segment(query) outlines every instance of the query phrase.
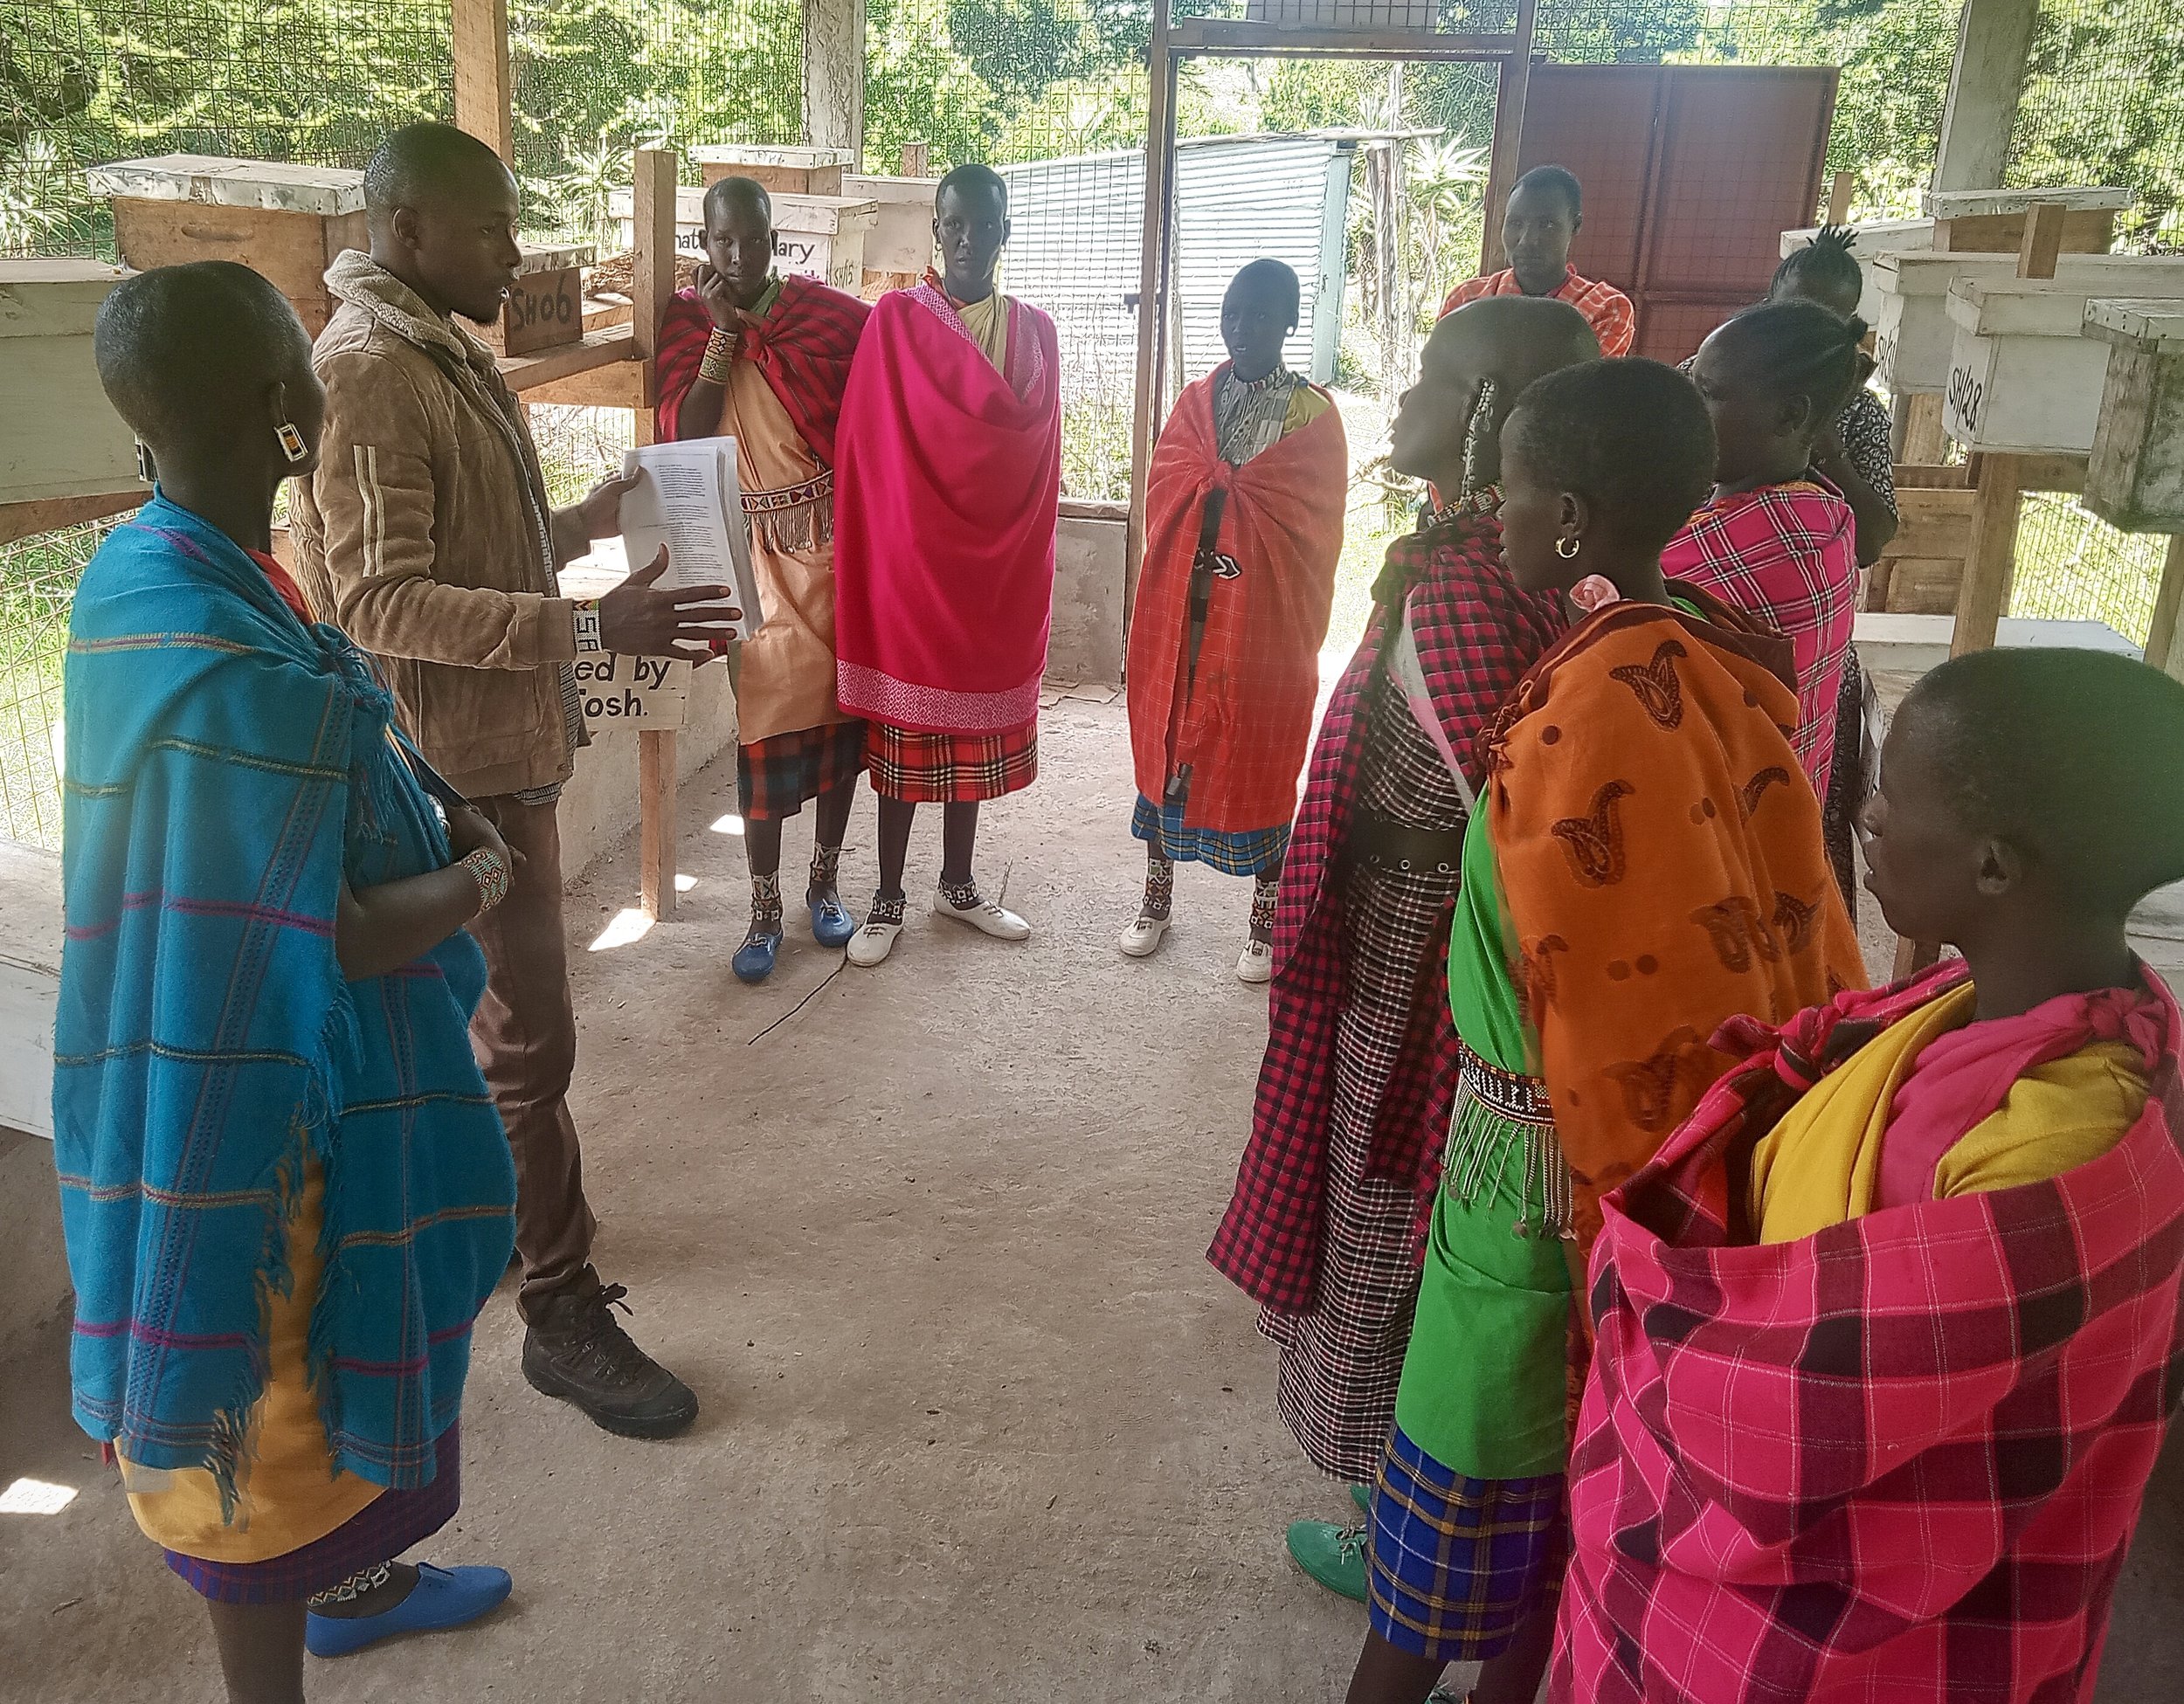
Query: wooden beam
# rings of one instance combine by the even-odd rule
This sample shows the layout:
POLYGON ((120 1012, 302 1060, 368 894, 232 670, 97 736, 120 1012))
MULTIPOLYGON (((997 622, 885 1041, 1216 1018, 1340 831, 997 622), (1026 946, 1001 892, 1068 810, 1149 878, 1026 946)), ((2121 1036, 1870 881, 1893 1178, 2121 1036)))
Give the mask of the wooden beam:
POLYGON ((2180 638, 2180 629, 2184 627, 2184 535, 2171 535, 2168 539, 2162 575, 2159 585, 2144 658, 2150 666, 2163 669, 2176 679, 2184 680, 2184 638, 2180 638))
POLYGON ((674 149, 653 148, 636 150, 632 219, 634 241, 632 328, 636 339, 638 358, 650 364, 657 358, 660 327, 675 290, 674 252, 678 158, 674 149))
POLYGON ((1958 602, 1952 641, 1952 656, 1993 648, 2000 619, 2008 607, 2014 572, 2023 459, 2005 453, 1981 456, 1974 491, 1970 548, 1958 602))
POLYGON ((1524 31, 1520 23, 1518 33, 1446 33, 1386 29, 1351 30, 1298 29, 1243 20, 1197 17, 1174 20, 1168 41, 1171 52, 1185 54, 1209 53, 1240 57, 1376 59, 1426 61, 1500 59, 1512 55, 1524 31))
POLYGON ((676 905, 677 742, 675 729, 639 730, 640 851, 640 906, 646 916, 657 921, 673 919, 676 905))
POLYGON ((141 486, 130 490, 102 494, 38 499, 0 504, 0 544, 133 510, 150 500, 150 490, 141 486))
POLYGON ((924 140, 904 142, 900 151, 899 175, 906 177, 923 178, 930 176, 930 144, 924 140))
POLYGON ((1129 630, 1143 556, 1150 457, 1160 424, 1159 411, 1165 390, 1160 366, 1160 327, 1165 314, 1167 278, 1166 248, 1174 167, 1177 60, 1170 50, 1171 0, 1155 0, 1149 59, 1149 102, 1141 227, 1141 252, 1131 438, 1130 515, 1126 538, 1123 630, 1129 630))
POLYGON ((803 135, 808 144, 849 150, 861 169, 866 126, 865 94, 867 0, 803 0, 803 135))
POLYGON ((1940 392, 1909 394, 1904 399, 1906 423, 1899 459, 1908 464, 1928 466, 1941 464, 1946 459, 1947 441, 1944 427, 1945 399, 1940 392))
POLYGON ((2029 209, 2020 248, 2017 277, 2028 279, 2052 279, 2056 275, 2057 258, 2062 249, 2066 209, 2057 204, 2040 203, 2029 209))
POLYGON ((456 126, 488 143, 513 170, 515 161, 508 0, 451 0, 456 126))
POLYGON ((1519 0, 1511 53, 1501 62, 1489 154, 1489 200, 1483 210, 1480 271, 1489 272, 1498 250, 1501 215, 1518 175, 1524 116, 1528 97, 1536 7, 1535 0, 1519 0))
POLYGON ((522 393, 619 362, 632 362, 639 358, 633 327, 624 326, 584 335, 580 340, 530 355, 505 357, 497 362, 503 379, 513 390, 522 393))
POLYGON ((1966 0, 1962 9, 1932 186, 1937 191, 1994 188, 2001 184, 2023 79, 2039 16, 2039 0, 1966 0))

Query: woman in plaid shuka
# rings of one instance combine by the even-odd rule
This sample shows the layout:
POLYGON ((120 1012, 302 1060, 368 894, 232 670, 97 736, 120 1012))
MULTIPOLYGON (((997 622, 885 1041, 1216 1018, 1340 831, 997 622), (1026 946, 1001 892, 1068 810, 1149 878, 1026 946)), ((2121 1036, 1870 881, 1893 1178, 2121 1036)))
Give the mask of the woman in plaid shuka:
MULTIPOLYGON (((1461 307, 1434 330, 1394 426, 1395 466, 1465 494, 1391 548, 1365 638, 1335 691, 1317 742, 1277 907, 1270 1031, 1248 1147, 1209 1259, 1261 1306, 1260 1328, 1281 1345, 1276 1405, 1315 1466, 1360 1486, 1376 1470, 1387 1436, 1417 1288, 1420 1235, 1436 1183, 1453 1084, 1454 1042, 1442 969, 1467 804, 1482 779, 1472 751, 1477 734, 1564 624, 1552 604, 1519 591, 1498 562, 1497 431, 1516 392, 1538 374, 1593 358, 1598 346, 1580 314, 1562 302, 1502 296, 1461 307)), ((1363 1602, 1362 1528, 1300 1521, 1289 1531, 1291 1554, 1323 1584, 1363 1602)))
POLYGON ((1570 1466, 1573 1549, 1552 1693, 1566 1704, 1714 1704, 1959 1697, 2006 1704, 2083 1704, 2094 1694, 2112 1596, 2177 1399, 2184 1265, 2184 1024, 2171 991, 2130 949, 2125 922, 2139 898, 2184 876, 2184 793, 2150 779, 2184 773, 2184 686, 2138 662, 2089 651, 1991 651, 1952 660, 1923 679, 1897 711, 1867 827, 1868 884, 1893 928, 1963 952, 1892 989, 1839 997, 1776 1026, 1741 1019, 1716 1040, 1743 1056, 1648 1168, 1608 1198, 1588 1286, 1598 1342, 1570 1466))

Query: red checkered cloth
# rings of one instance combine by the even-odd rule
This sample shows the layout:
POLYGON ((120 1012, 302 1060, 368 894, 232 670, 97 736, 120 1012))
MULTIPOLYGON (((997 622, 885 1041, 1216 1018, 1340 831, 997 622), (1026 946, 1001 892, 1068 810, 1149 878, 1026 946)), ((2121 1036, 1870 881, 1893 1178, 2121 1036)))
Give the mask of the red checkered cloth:
MULTIPOLYGON (((1471 752, 1512 687, 1566 626, 1557 601, 1521 592, 1501 563, 1499 518, 1491 514, 1460 514, 1391 545, 1366 633, 1335 690, 1320 727, 1282 882, 1273 941, 1277 969, 1270 1002, 1270 1035, 1256 1093, 1252 1132, 1230 1204, 1207 1255, 1215 1266, 1261 1304, 1290 1314, 1310 1311, 1319 1293, 1335 1040, 1346 996, 1347 930, 1337 873, 1354 811, 1365 723, 1360 711, 1389 632, 1390 614, 1408 606, 1425 677, 1443 729, 1476 790, 1483 775, 1471 752)), ((1420 977, 1410 1031, 1376 1114, 1371 1173, 1411 1185, 1420 1204, 1416 1234, 1421 1238, 1439 1177, 1440 1153, 1456 1083, 1456 1038, 1446 994, 1445 937, 1420 977)))
MULTIPOLYGON (((1603 280, 1586 279, 1568 266, 1564 282, 1548 294, 1575 306, 1593 328, 1604 358, 1627 356, 1635 341, 1635 315, 1631 302, 1622 292, 1603 280)), ((1439 317, 1444 318, 1463 304, 1489 296, 1524 294, 1511 268, 1459 284, 1444 302, 1439 317)))
POLYGON ((1611 1196, 1590 1270, 1598 1344, 1570 1468, 1574 1549, 1550 1695, 1586 1704, 1866 1704, 1944 1698, 1991 1704, 2083 1704, 2092 1697, 2111 1601, 2184 1374, 2184 1096, 2176 1001, 2149 973, 2166 1038, 2146 1109, 2116 1149, 2046 1182, 1870 1213, 1789 1243, 1754 1245, 1740 1182, 1751 1142, 1821 1075, 1967 974, 1954 960, 1879 994, 1847 994, 1775 1032, 1748 1018, 1726 1026, 1715 1045, 1752 1056, 1721 1080, 1651 1163, 1611 1196))
POLYGON ((867 767, 875 794, 881 797, 913 803, 976 802, 999 797, 1029 787, 1037 776, 1037 725, 1036 720, 999 734, 943 734, 908 730, 878 721, 867 722, 867 767))
POLYGON ((385 1490, 332 1532, 294 1551, 260 1562, 245 1563, 212 1562, 170 1550, 163 1552, 168 1567, 210 1602, 246 1604, 290 1604, 330 1590, 358 1573, 395 1558, 442 1528, 458 1510, 460 1498, 460 1421, 450 1424, 434 1443, 434 1477, 421 1487, 385 1490))
MULTIPOLYGON (((826 466, 833 466, 836 431, 850 368, 869 309, 863 301, 807 278, 791 275, 780 279, 781 292, 772 308, 757 325, 745 325, 738 334, 738 357, 753 361, 790 417, 798 437, 826 466)), ((659 435, 670 442, 679 436, 680 407, 694 383, 715 326, 694 289, 679 293, 669 303, 660 330, 657 376, 660 399, 656 413, 659 435)))
POLYGON ((738 748, 737 775, 740 814, 747 820, 782 820, 798 815, 804 803, 832 792, 845 781, 852 780, 865 768, 867 741, 865 723, 854 720, 779 735, 738 748))
POLYGON ((1835 486, 1814 475, 1728 495, 1702 507, 1662 552, 1663 576, 1690 582, 1770 624, 1792 643, 1799 699, 1799 722, 1792 741, 1818 797, 1828 797, 1839 690, 1855 624, 1857 578, 1855 516, 1835 486))

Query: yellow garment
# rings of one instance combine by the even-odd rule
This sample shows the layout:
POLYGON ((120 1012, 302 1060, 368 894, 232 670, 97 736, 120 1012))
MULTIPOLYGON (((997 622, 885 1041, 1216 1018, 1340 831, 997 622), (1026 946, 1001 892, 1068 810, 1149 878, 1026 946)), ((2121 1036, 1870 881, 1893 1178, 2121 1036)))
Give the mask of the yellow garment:
POLYGON ((1304 383, 1299 383, 1292 393, 1283 422, 1283 436, 1288 436, 1308 425, 1332 405, 1331 399, 1304 383))
MULTIPOLYGON (((750 550, 765 617, 760 631, 741 646, 735 679, 739 743, 750 747, 767 738, 847 721, 837 705, 834 613, 833 547, 831 537, 805 548, 790 548, 770 542, 765 527, 750 528, 750 550)), ((755 363, 739 356, 731 367, 721 429, 736 439, 739 479, 745 492, 783 490, 805 484, 824 471, 820 462, 798 434, 786 409, 755 363)))
POLYGON ((335 1473, 316 1397, 306 1383, 306 1356, 310 1315, 319 1293, 323 1265, 317 1247, 322 1223, 323 1175, 316 1161, 311 1159, 287 1227, 287 1257, 293 1280, 288 1296, 269 1295, 267 1311, 269 1371, 265 1388, 250 1415, 232 1521, 224 1520, 218 1483, 207 1469, 156 1470, 121 1461, 132 1513, 144 1535, 165 1549, 211 1563, 249 1563, 280 1557, 326 1536, 359 1513, 384 1489, 350 1473, 335 1473))
MULTIPOLYGON (((1930 1041, 1971 1021, 1977 997, 1968 981, 1900 1019, 1804 1094, 1753 1148, 1747 1207, 1762 1244, 1795 1240, 1870 1211, 1879 1174, 1883 1136, 1896 1093, 1930 1041)), ((2053 1177, 2097 1158, 2111 1149, 2141 1114, 2150 1090, 2137 1052, 2127 1042, 2109 1040, 2035 1068, 2015 1081, 2002 1106, 1952 1144, 1936 1166, 1935 1198, 2001 1190, 2053 1177)))
POLYGON ((950 299, 962 321, 997 372, 1006 376, 1010 314, 1009 299, 995 288, 981 301, 964 303, 950 299))

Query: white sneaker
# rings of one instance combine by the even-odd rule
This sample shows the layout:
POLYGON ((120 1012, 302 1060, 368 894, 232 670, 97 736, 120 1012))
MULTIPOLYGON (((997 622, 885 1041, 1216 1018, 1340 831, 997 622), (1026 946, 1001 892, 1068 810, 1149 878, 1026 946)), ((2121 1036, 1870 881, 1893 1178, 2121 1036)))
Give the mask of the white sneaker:
POLYGON ((934 915, 951 919, 998 940, 1019 942, 1029 939, 1032 928, 1025 920, 995 902, 979 898, 968 907, 959 908, 950 902, 943 890, 936 890, 933 903, 934 915))
POLYGON ((1153 919, 1140 915, 1133 920, 1120 935, 1116 944, 1124 955, 1137 959, 1150 958, 1159 949, 1171 926, 1170 918, 1153 919))
POLYGON ((888 958, 904 926, 902 922, 868 921, 854 933, 847 944, 846 954, 848 962, 861 968, 877 967, 888 958))
POLYGON ((1274 956, 1270 944, 1253 939, 1248 942, 1237 962, 1236 974, 1240 981, 1248 984, 1257 985, 1270 983, 1273 978, 1275 967, 1274 956))

